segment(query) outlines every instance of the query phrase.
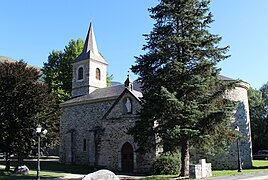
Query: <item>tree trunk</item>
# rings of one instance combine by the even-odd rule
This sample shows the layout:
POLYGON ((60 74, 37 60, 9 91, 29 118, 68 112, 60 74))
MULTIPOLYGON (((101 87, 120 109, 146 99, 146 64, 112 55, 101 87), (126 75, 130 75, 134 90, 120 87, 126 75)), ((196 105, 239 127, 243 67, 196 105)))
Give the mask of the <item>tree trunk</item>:
POLYGON ((5 161, 6 159, 5 166, 5 171, 10 171, 10 159, 9 155, 10 157, 9 153, 6 152, 5 161))
POLYGON ((23 166, 24 164, 24 160, 23 153, 19 153, 17 154, 18 156, 18 164, 19 166, 23 166))
POLYGON ((181 172, 180 176, 185 177, 185 176, 189 176, 189 163, 190 159, 189 148, 189 142, 190 141, 186 140, 182 142, 181 149, 181 172))

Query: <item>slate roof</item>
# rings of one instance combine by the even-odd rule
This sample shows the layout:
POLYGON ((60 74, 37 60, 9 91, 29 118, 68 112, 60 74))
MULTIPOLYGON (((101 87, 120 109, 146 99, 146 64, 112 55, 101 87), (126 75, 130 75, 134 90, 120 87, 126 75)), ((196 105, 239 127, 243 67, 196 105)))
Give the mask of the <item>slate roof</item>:
POLYGON ((229 77, 221 75, 219 75, 220 79, 224 80, 225 81, 234 81, 236 80, 229 77))
MULTIPOLYGON (((95 90, 90 94, 77 97, 71 99, 63 103, 61 103, 61 106, 67 106, 75 104, 86 103, 102 101, 111 100, 115 100, 123 93, 126 88, 124 84, 121 84, 117 85, 105 88, 100 88, 95 90)), ((136 79, 133 83, 134 89, 129 91, 130 92, 138 99, 142 98, 143 96, 141 92, 141 83, 138 81, 136 79)), ((234 79, 224 76, 221 75, 219 76, 222 80, 227 81, 235 81, 234 79)))
MULTIPOLYGON (((96 102, 96 101, 109 100, 117 99, 122 93, 125 89, 125 87, 122 83, 121 85, 118 85, 105 88, 100 88, 95 90, 91 93, 87 95, 77 97, 69 100, 61 104, 61 106, 66 106, 79 103, 96 102)), ((142 93, 136 90, 135 90, 135 86, 133 91, 129 91, 138 99, 142 97, 142 93)))
POLYGON ((100 54, 98 50, 96 41, 95 37, 92 23, 90 23, 90 25, 86 39, 84 45, 82 53, 74 60, 74 64, 76 62, 82 61, 86 59, 93 59, 104 64, 108 64, 100 54))

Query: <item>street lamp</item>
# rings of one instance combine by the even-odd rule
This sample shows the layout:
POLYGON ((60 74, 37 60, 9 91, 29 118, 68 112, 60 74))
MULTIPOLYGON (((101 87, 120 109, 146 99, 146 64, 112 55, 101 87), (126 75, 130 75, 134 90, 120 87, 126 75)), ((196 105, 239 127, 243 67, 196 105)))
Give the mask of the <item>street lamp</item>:
POLYGON ((41 125, 39 123, 35 131, 36 136, 37 134, 38 140, 38 154, 37 165, 38 163, 37 168, 37 180, 40 180, 40 143, 41 135, 45 135, 47 134, 47 130, 46 129, 42 129, 41 125))
MULTIPOLYGON (((238 172, 242 172, 242 167, 240 155, 239 139, 239 138, 238 136, 237 142, 237 146, 238 160, 238 172)), ((235 131, 239 132, 239 126, 236 126, 235 129, 235 131)))

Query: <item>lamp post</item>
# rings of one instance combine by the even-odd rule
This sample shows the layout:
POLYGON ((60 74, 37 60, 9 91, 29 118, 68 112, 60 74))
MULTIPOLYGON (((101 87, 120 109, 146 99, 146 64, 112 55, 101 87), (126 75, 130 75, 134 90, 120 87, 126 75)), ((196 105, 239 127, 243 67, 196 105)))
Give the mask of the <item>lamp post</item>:
MULTIPOLYGON (((242 172, 242 167, 240 155, 240 150, 239 141, 239 137, 237 140, 237 146, 238 160, 238 169, 237 167, 238 171, 238 172, 242 172)), ((235 131, 239 132, 239 126, 236 126, 235 129, 235 131)))
POLYGON ((40 143, 41 135, 43 135, 47 134, 47 130, 46 129, 42 129, 41 125, 39 124, 36 129, 35 132, 36 136, 37 134, 38 140, 38 151, 37 166, 37 178, 35 179, 40 180, 40 143))

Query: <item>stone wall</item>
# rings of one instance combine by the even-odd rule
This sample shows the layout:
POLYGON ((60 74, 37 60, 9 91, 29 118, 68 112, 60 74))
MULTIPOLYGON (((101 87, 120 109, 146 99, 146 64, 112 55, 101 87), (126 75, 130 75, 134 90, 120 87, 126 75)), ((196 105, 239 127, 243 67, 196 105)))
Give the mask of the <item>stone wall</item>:
POLYGON ((72 87, 72 96, 74 97, 82 95, 85 95, 89 93, 89 61, 87 60, 82 60, 84 61, 80 61, 73 64, 72 87), (78 70, 81 66, 83 69, 83 79, 79 80, 78 79, 78 70))
MULTIPOLYGON (((63 106, 63 114, 61 118, 60 129, 61 142, 60 147, 60 161, 64 163, 87 164, 98 166, 102 166, 115 171, 122 171, 122 159, 121 154, 122 146, 126 143, 130 144, 134 151, 134 171, 139 172, 145 172, 150 170, 152 162, 155 160, 157 153, 156 151, 143 155, 136 153, 137 147, 131 136, 127 134, 128 129, 134 126, 135 122, 140 119, 137 114, 140 110, 140 103, 138 99, 127 91, 118 99, 96 102, 98 101, 85 103, 68 105, 63 106), (126 98, 130 98, 132 106, 131 114, 126 111, 126 98)), ((237 102, 237 108, 231 121, 233 125, 231 129, 238 125, 241 133, 246 137, 242 140, 240 145, 243 168, 248 168, 252 166, 252 152, 250 128, 249 110, 247 92, 248 85, 245 83, 239 83, 235 89, 227 93, 226 97, 227 97, 237 102)), ((214 169, 237 169, 237 147, 234 143, 227 152, 212 157, 207 157, 200 154, 197 149, 191 159, 194 164, 196 159, 206 158, 211 163, 214 169)))
MULTIPOLYGON (((240 152, 242 163, 243 168, 252 168, 252 147, 251 136, 250 125, 249 110, 248 97, 247 92, 249 85, 243 82, 237 84, 236 88, 232 90, 227 93, 226 97, 232 100, 237 102, 237 107, 231 120, 232 124, 231 128, 235 129, 235 126, 238 126, 243 137, 240 141, 240 152)), ((229 150, 223 153, 217 154, 214 156, 208 156, 204 154, 199 154, 198 149, 192 150, 191 159, 192 162, 196 162, 196 160, 201 158, 205 158, 212 163, 213 169, 237 169, 238 165, 238 159, 237 142, 236 142, 230 146, 229 150)))
POLYGON ((144 155, 138 154, 136 151, 138 147, 134 142, 133 137, 127 134, 128 129, 134 126, 135 122, 139 119, 138 113, 140 109, 140 105, 139 101, 129 94, 127 92, 118 102, 113 108, 104 121, 104 133, 101 139, 101 146, 99 159, 98 163, 102 166, 106 166, 110 168, 114 171, 122 171, 121 161, 122 161, 121 157, 121 153, 122 146, 126 143, 130 143, 133 148, 134 154, 134 172, 147 172, 150 170, 152 162, 155 160, 155 152, 148 153, 144 155), (132 114, 126 114, 124 109, 125 103, 124 98, 130 98, 132 103, 132 114))
POLYGON ((114 102, 116 100, 110 100, 112 101, 99 102, 84 104, 75 105, 63 107, 63 113, 61 117, 60 128, 60 135, 61 139, 60 146, 60 161, 66 164, 66 154, 72 154, 73 163, 80 164, 95 164, 95 162, 89 162, 90 160, 94 160, 94 158, 88 158, 94 156, 95 156, 95 148, 91 148, 97 143, 95 138, 99 130, 102 125, 102 118, 114 102), (86 141, 86 149, 84 149, 84 141, 86 141), (71 151, 73 152, 68 152, 67 150, 71 151))
POLYGON ((61 118, 60 133, 61 137, 60 154, 60 161, 64 163, 82 164, 86 164, 103 167, 115 171, 122 171, 122 156, 121 151, 122 147, 125 143, 129 143, 133 147, 134 165, 134 172, 147 172, 151 169, 151 164, 155 159, 155 152, 148 153, 144 155, 136 153, 137 147, 132 137, 127 134, 128 129, 134 126, 135 122, 140 119, 137 114, 140 110, 140 104, 139 100, 126 90, 125 93, 120 99, 101 102, 94 102, 86 104, 80 104, 63 107, 63 114, 61 118), (131 113, 127 113, 125 105, 126 99, 128 97, 131 101, 131 106, 132 110, 131 113), (85 140, 87 146, 85 150, 84 148, 85 140))
MULTIPOLYGON (((243 168, 251 168, 252 166, 252 150, 251 131, 250 120, 249 109, 248 96, 247 91, 249 87, 248 83, 240 82, 235 89, 227 93, 227 97, 237 102, 237 109, 234 115, 234 118, 232 122, 233 123, 233 127, 238 126, 243 137, 240 141, 239 147, 240 146, 241 159, 243 164, 243 168)), ((230 151, 234 154, 236 154, 232 157, 235 158, 237 163, 237 149, 236 142, 235 144, 231 146, 231 150, 230 151)), ((232 168, 234 169, 238 167, 236 162, 235 164, 232 168)))

